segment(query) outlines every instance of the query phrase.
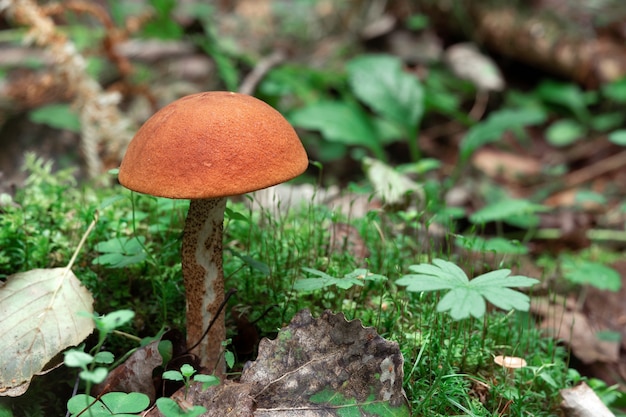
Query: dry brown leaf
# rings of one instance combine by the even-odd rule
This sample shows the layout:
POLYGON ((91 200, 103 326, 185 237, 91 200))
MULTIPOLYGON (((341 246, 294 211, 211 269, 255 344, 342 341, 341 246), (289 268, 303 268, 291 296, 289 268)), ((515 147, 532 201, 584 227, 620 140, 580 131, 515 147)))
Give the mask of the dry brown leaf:
POLYGON ((578 386, 561 390, 560 393, 563 399, 561 406, 567 417, 616 417, 606 406, 593 390, 584 381, 578 386))
POLYGON ((17 396, 25 392, 33 376, 40 372, 51 359, 68 347, 78 345, 93 331, 94 323, 91 317, 93 300, 91 295, 69 268, 54 268, 52 269, 37 269, 11 275, 0 289, 0 390, 0 396, 17 396), (87 313, 82 316, 78 313, 87 313))
POLYGON ((155 401, 156 397, 155 387, 153 381, 153 370, 163 364, 163 359, 158 350, 159 340, 158 340, 138 349, 122 364, 111 371, 104 382, 94 388, 94 394, 99 395, 109 392, 137 392, 145 394, 149 397, 151 403, 155 401))
POLYGON ((583 363, 589 364, 597 361, 604 362, 618 362, 620 346, 619 342, 604 341, 599 339, 597 331, 606 329, 594 329, 584 314, 574 310, 552 300, 538 297, 531 304, 531 311, 543 318, 540 328, 546 329, 554 338, 559 339, 570 345, 573 352, 583 363))
MULTIPOLYGON (((403 376, 403 359, 397 343, 388 341, 379 336, 373 328, 365 328, 359 320, 347 321, 343 314, 334 314, 327 310, 318 320, 305 310, 297 314, 288 326, 282 329, 274 340, 263 339, 260 344, 258 359, 245 367, 239 383, 227 381, 218 386, 202 391, 199 384, 194 384, 186 397, 186 402, 206 407, 208 411, 202 416, 251 416, 328 417, 350 415, 391 415, 401 417, 408 417, 410 413, 408 402, 402 388, 403 376)), ((146 417, 162 415, 157 410, 152 409, 146 417)), ((179 390, 172 398, 183 398, 179 390)))
POLYGON ((327 311, 318 319, 314 319, 307 310, 297 314, 288 327, 281 330, 275 340, 262 339, 257 360, 245 369, 240 382, 252 385, 257 407, 254 416, 338 416, 348 412, 363 414, 374 409, 384 409, 397 415, 409 415, 408 403, 402 389, 403 375, 403 359, 397 344, 386 340, 379 336, 373 328, 365 328, 359 320, 347 321, 342 313, 336 314, 327 311))
POLYGON ((472 165, 486 175, 492 178, 501 178, 507 181, 515 183, 520 183, 527 182, 529 177, 535 177, 539 175, 541 171, 541 163, 534 158, 523 155, 518 155, 494 149, 482 148, 475 152, 472 158, 472 165))

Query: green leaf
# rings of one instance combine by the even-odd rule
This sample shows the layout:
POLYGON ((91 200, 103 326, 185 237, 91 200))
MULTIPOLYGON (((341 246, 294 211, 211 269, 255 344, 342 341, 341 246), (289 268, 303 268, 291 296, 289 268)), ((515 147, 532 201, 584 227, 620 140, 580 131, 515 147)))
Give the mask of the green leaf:
POLYGON ((81 124, 78 115, 72 110, 68 104, 52 104, 40 107, 30 112, 29 117, 32 122, 47 125, 57 129, 68 130, 75 133, 79 133, 81 129, 81 124))
POLYGON ((602 290, 619 291, 621 287, 621 276, 616 270, 603 264, 595 262, 577 259, 568 256, 563 258, 562 262, 562 266, 564 277, 571 282, 578 284, 589 285, 602 290))
POLYGON ((147 258, 143 244, 146 238, 142 237, 120 237, 97 243, 95 249, 104 254, 97 257, 93 260, 94 264, 106 265, 112 268, 121 268, 142 262, 147 258))
POLYGON ((324 288, 330 286, 334 285, 336 279, 332 278, 313 278, 297 279, 292 288, 297 291, 310 292, 316 291, 324 288))
POLYGON ((230 207, 225 207, 225 218, 226 218, 233 221, 242 221, 248 223, 250 223, 250 219, 244 215, 229 208, 230 207))
POLYGON ((64 353, 64 364, 69 367, 79 367, 84 369, 93 362, 94 358, 93 356, 87 353, 80 350, 74 349, 70 349, 64 353))
POLYGON ((570 145, 584 137, 587 132, 585 127, 577 121, 570 119, 563 119, 553 122, 545 131, 545 135, 548 142, 553 146, 562 147, 570 145))
POLYGON ((594 114, 590 124, 589 128, 599 132, 608 132, 614 129, 617 129, 623 126, 626 119, 626 115, 619 111, 612 112, 599 114, 594 114))
POLYGON ((442 312, 449 311, 450 316, 455 320, 459 320, 473 316, 476 318, 481 318, 485 314, 486 308, 486 303, 482 296, 476 292, 468 288, 455 288, 446 294, 439 302, 437 306, 437 311, 442 312))
POLYGON ((457 245, 464 248, 479 252, 492 252, 498 254, 524 254, 528 253, 528 248, 516 240, 511 240, 500 237, 485 239, 478 236, 467 237, 463 236, 459 236, 456 240, 457 245))
POLYGON ((454 286, 467 283, 469 281, 467 276, 463 270, 453 263, 440 259, 434 259, 432 264, 422 264, 409 266, 410 270, 418 274, 423 274, 429 276, 438 277, 439 280, 445 281, 454 286))
POLYGON ((230 252, 236 257, 243 261, 247 266, 260 272, 264 275, 268 276, 271 273, 269 265, 263 262, 253 258, 247 255, 244 255, 231 248, 230 247, 230 252))
MULTIPOLYGON (((209 387, 212 386, 216 386, 220 384, 220 379, 214 375, 198 374, 194 376, 193 380, 196 382, 202 383, 202 389, 205 390, 209 387)), ((228 360, 226 360, 228 366, 232 368, 232 365, 228 365, 228 360)), ((231 354, 232 356, 232 352, 230 352, 231 354)), ((233 354, 233 358, 234 360, 234 356, 233 354)))
POLYGON ((100 317, 95 317, 94 319, 97 329, 102 333, 106 335, 110 333, 114 330, 128 323, 134 318, 135 314, 132 310, 122 309, 124 310, 117 310, 100 317))
POLYGON ((142 393, 134 392, 129 393, 119 392, 110 392, 103 395, 100 400, 114 415, 138 413, 146 409, 150 404, 150 400, 148 396, 142 393))
POLYGON ((389 55, 361 55, 347 63, 348 79, 349 83, 356 96, 380 115, 386 119, 392 120, 404 127, 407 133, 415 131, 422 117, 424 108, 423 89, 417 77, 404 71, 402 62, 399 58, 389 55))
POLYGON ((307 278, 296 280, 293 287, 294 290, 306 292, 310 292, 333 286, 346 290, 355 286, 363 286, 366 279, 371 275, 371 280, 385 279, 387 278, 379 275, 371 274, 364 269, 358 269, 339 278, 333 277, 321 271, 315 269, 303 267, 302 270, 311 274, 319 276, 316 278, 307 278))
POLYGON ((506 311, 513 309, 521 311, 528 311, 530 306, 530 299, 527 295, 509 288, 489 287, 480 289, 480 293, 484 298, 495 306, 506 311))
POLYGON ((514 290, 509 287, 525 287, 532 286, 540 281, 523 276, 509 277, 510 270, 506 269, 495 270, 477 277, 470 281, 464 271, 453 263, 439 259, 435 259, 432 264, 410 265, 409 270, 418 273, 405 275, 396 281, 397 285, 406 286, 407 291, 416 292, 449 289, 450 291, 442 297, 437 306, 437 311, 442 312, 448 311, 454 320, 460 320, 471 316, 479 318, 485 314, 486 308, 485 300, 504 310, 516 309, 522 311, 527 311, 529 307, 529 297, 525 294, 514 290))
POLYGON ((319 277, 327 279, 333 279, 333 277, 329 275, 324 272, 313 268, 304 267, 300 268, 304 271, 313 275, 319 276, 319 277))
POLYGON ((569 110, 575 116, 581 121, 585 122, 589 120, 590 116, 587 108, 588 100, 588 96, 576 85, 572 83, 566 83, 551 81, 544 81, 536 90, 536 94, 545 102, 551 104, 555 104, 569 110))
POLYGON ((232 368, 234 366, 235 362, 235 356, 232 351, 227 350, 224 354, 224 357, 226 364, 229 368, 232 368))
POLYGON ((408 408, 405 404, 393 408, 388 402, 382 401, 376 401, 374 396, 370 396, 366 400, 361 402, 354 398, 350 398, 346 397, 339 392, 335 392, 329 389, 325 389, 311 395, 309 399, 311 403, 321 405, 336 410, 336 414, 328 414, 340 417, 358 417, 366 415, 369 416, 392 417, 409 417, 410 413, 408 408))
POLYGON ((542 123, 546 120, 547 116, 544 110, 537 108, 520 108, 518 109, 505 109, 492 112, 486 120, 473 126, 467 132, 463 138, 460 146, 461 150, 461 158, 466 161, 477 149, 487 144, 500 141, 506 131, 520 131, 523 127, 538 125, 542 123))
POLYGON ((429 25, 429 18, 427 15, 419 14, 413 14, 406 19, 405 24, 407 28, 413 31, 420 31, 427 28, 429 25))
POLYGON ((432 275, 427 275, 409 274, 403 276, 394 282, 401 286, 407 286, 406 291, 413 292, 434 291, 438 290, 455 288, 456 284, 455 283, 445 282, 443 278, 435 280, 432 275))
POLYGON ((197 417, 206 412, 206 408, 199 406, 193 406, 187 410, 183 410, 175 401, 170 398, 165 397, 161 397, 156 400, 156 404, 159 411, 167 417, 197 417))
POLYGON ((543 380, 551 387, 556 390, 560 389, 561 387, 554 379, 550 374, 544 371, 541 371, 538 376, 543 380))
POLYGON ((99 384, 105 380, 108 373, 107 369, 103 367, 97 367, 91 371, 89 370, 84 370, 79 373, 79 377, 85 381, 95 384, 99 384))
POLYGON ((154 17, 147 22, 142 27, 142 34, 148 38, 167 39, 178 39, 182 36, 183 32, 182 28, 173 17, 172 15, 176 2, 172 0, 150 0, 150 3, 156 12, 154 17))
POLYGON ((359 145, 369 149, 378 157, 382 159, 385 155, 374 126, 369 117, 359 108, 346 102, 330 101, 320 101, 291 112, 289 119, 292 124, 302 128, 319 131, 327 141, 340 143, 346 145, 359 145))
POLYGON ((82 414, 83 415, 92 417, 110 417, 111 413, 101 401, 97 401, 94 397, 83 394, 79 394, 70 398, 67 403, 67 408, 72 417, 76 416, 85 410, 88 405, 93 404, 89 407, 89 411, 82 414))
POLYGON ((160 340, 158 343, 158 351, 161 356, 163 359, 163 363, 166 364, 172 359, 173 355, 173 344, 171 341, 167 340, 160 340))
POLYGON ((529 287, 539 282, 538 280, 522 276, 516 276, 508 277, 511 271, 507 269, 499 269, 481 275, 475 278, 471 281, 471 285, 475 287, 482 287, 487 288, 496 286, 505 287, 529 287))
POLYGON ((451 262, 445 261, 446 260, 436 258, 432 261, 434 265, 442 270, 450 276, 455 278, 458 282, 463 283, 468 282, 468 278, 465 272, 459 267, 455 264, 451 262))
POLYGON ((620 78, 620 79, 607 83, 602 84, 600 88, 603 95, 615 102, 620 103, 626 103, 626 78, 620 78))
POLYGON ((114 359, 114 355, 110 352, 105 351, 101 351, 95 354, 94 361, 96 363, 105 364, 109 364, 113 363, 114 359))
POLYGON ((524 216, 533 215, 536 213, 547 210, 547 208, 539 204, 533 203, 527 200, 521 199, 503 199, 486 206, 472 214, 469 218, 471 222, 480 224, 495 221, 505 221, 510 220, 515 216, 524 216))
POLYGON ((184 379, 182 373, 176 370, 171 370, 163 372, 162 377, 164 379, 175 381, 183 381, 184 379))
POLYGON ((626 129, 621 129, 612 132, 608 135, 608 139, 613 143, 622 146, 626 146, 626 129))
POLYGON ((196 371, 193 366, 192 366, 188 364, 183 364, 180 369, 180 372, 183 376, 184 377, 188 378, 192 376, 196 371))
POLYGON ((344 277, 344 278, 339 279, 335 279, 334 285, 339 288, 342 289, 347 290, 353 287, 354 286, 362 286, 364 285, 363 281, 357 278, 344 277))
POLYGON ((346 278, 362 280, 378 282, 386 281, 387 277, 379 274, 375 274, 370 272, 364 268, 359 268, 345 275, 344 278, 346 278))
POLYGON ((436 265, 426 264, 412 265, 408 268, 416 274, 406 275, 395 281, 397 285, 407 286, 407 291, 415 292, 430 291, 446 289, 452 289, 467 284, 469 280, 465 272, 454 264, 440 259, 436 259, 432 262, 436 265))

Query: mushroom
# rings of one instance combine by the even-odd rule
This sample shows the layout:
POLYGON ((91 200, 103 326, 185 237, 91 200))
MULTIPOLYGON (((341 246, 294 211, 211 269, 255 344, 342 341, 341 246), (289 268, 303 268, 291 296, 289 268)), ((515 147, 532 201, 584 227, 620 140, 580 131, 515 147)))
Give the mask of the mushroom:
POLYGON ((518 357, 498 355, 494 357, 494 362, 498 365, 510 370, 515 369, 519 369, 527 366, 527 363, 525 359, 518 357))
POLYGON ((515 369, 523 368, 527 366, 526 360, 520 357, 499 355, 494 357, 494 362, 498 365, 507 370, 508 374, 507 376, 511 375, 515 369))
MULTIPOLYGON (((186 321, 188 345, 196 343, 217 313, 224 300, 224 283, 222 261, 222 235, 226 197, 266 188, 289 180, 303 173, 308 165, 307 155, 295 131, 282 115, 268 104, 251 96, 230 92, 205 92, 187 96, 172 102, 157 112, 139 129, 129 145, 119 170, 119 180, 122 185, 136 192, 170 198, 191 200, 184 228, 181 256, 186 299, 186 321)), ((221 353, 221 344, 225 337, 225 323, 223 314, 215 322, 208 334, 194 351, 200 358, 201 365, 215 370, 216 374, 223 375, 225 368, 221 353)))

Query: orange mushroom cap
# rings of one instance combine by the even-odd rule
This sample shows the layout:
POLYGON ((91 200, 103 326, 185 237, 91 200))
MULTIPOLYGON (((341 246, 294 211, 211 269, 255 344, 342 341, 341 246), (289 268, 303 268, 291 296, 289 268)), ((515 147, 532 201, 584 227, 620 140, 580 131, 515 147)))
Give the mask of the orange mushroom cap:
POLYGON ((174 101, 157 112, 140 128, 130 143, 120 167, 119 174, 119 183, 132 190, 151 195, 171 198, 192 199, 216 198, 242 194, 282 183, 303 173, 308 165, 308 157, 294 129, 279 112, 264 102, 251 96, 237 93, 220 91, 193 94, 174 101))

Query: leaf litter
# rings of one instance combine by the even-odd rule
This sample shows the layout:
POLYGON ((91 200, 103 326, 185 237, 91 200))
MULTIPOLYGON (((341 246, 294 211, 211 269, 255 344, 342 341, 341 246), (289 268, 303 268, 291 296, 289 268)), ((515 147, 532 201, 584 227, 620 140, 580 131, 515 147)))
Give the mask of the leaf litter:
MULTIPOLYGON (((202 391, 200 384, 194 384, 184 399, 180 390, 171 397, 177 400, 207 407, 207 412, 202 416, 253 416, 257 417, 284 416, 306 417, 355 415, 364 416, 410 416, 410 408, 402 387, 404 362, 397 343, 386 340, 376 333, 375 329, 363 326, 359 320, 348 321, 342 313, 324 312, 319 319, 313 318, 308 310, 303 310, 296 315, 288 326, 280 330, 275 340, 263 339, 259 346, 259 353, 256 360, 247 364, 243 371, 239 382, 227 381, 218 386, 202 391)), ((153 409, 146 416, 160 416, 158 410, 153 409)))

